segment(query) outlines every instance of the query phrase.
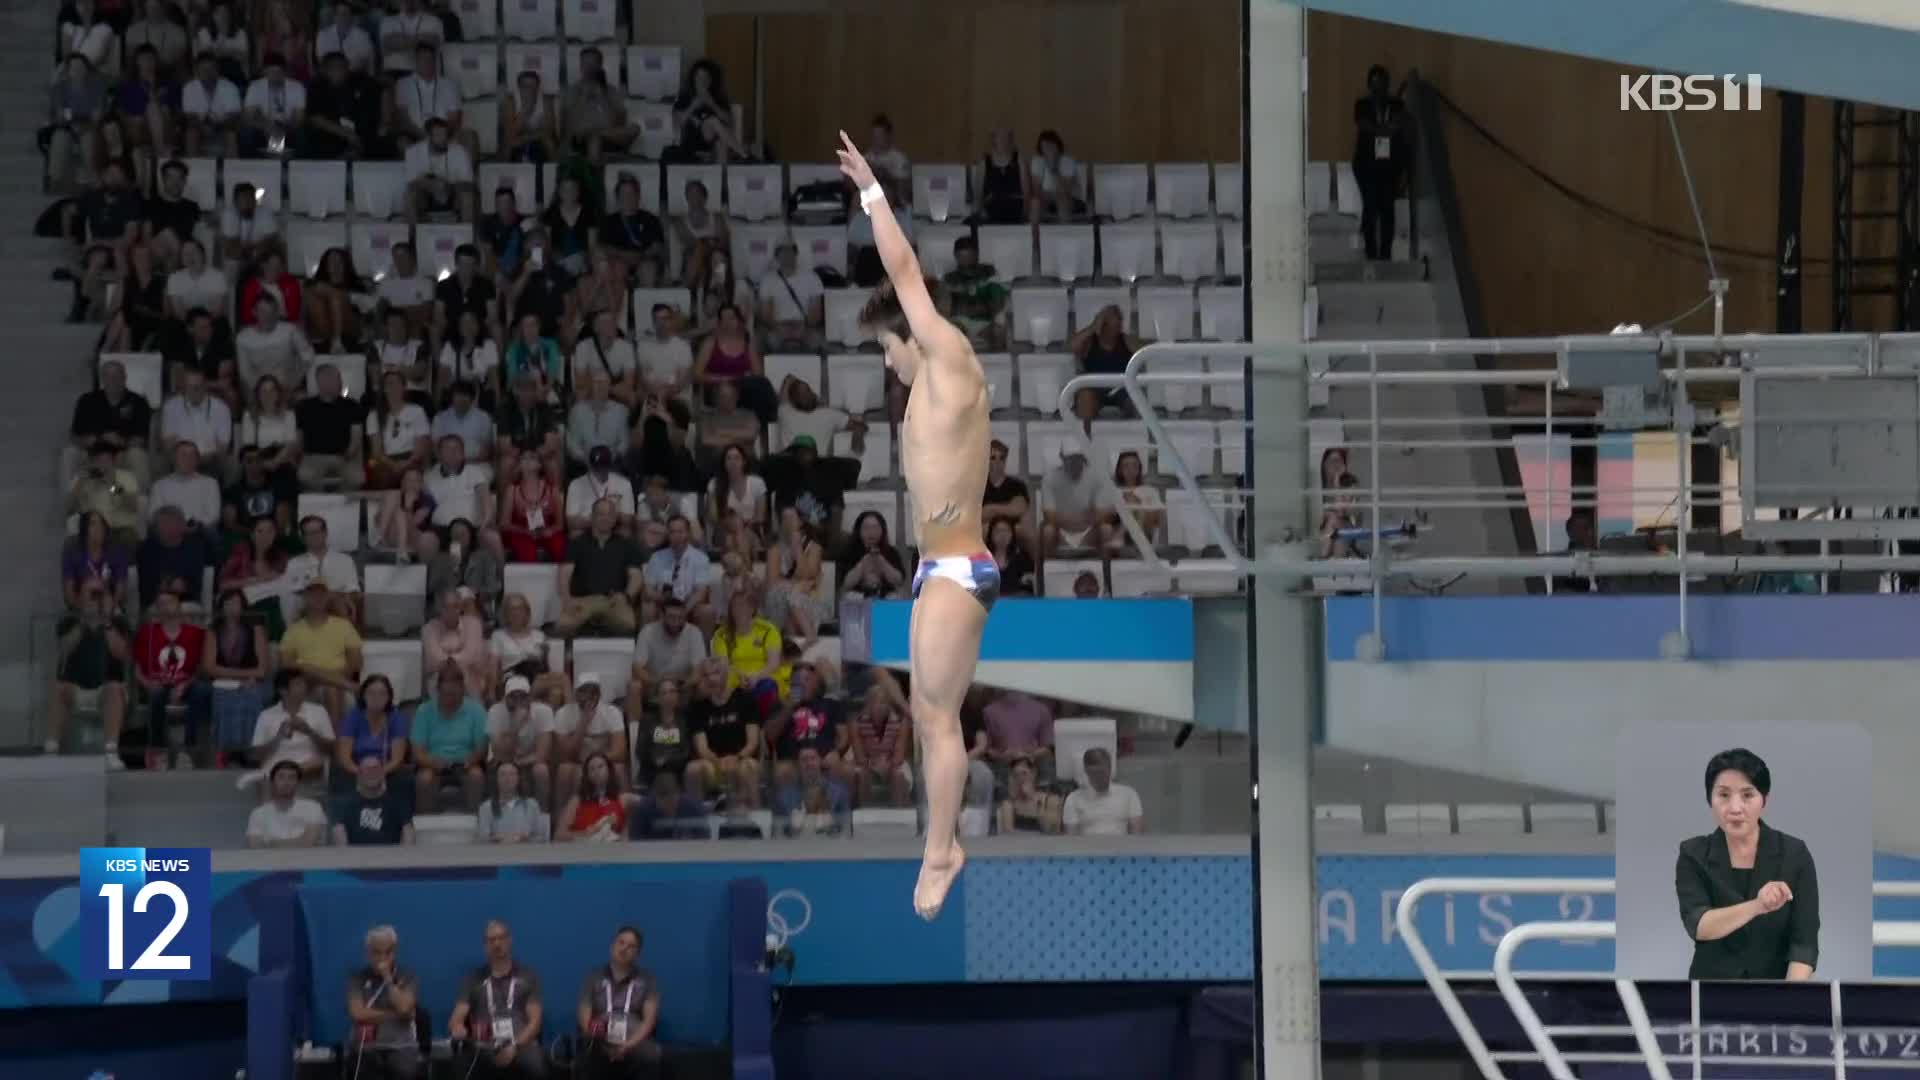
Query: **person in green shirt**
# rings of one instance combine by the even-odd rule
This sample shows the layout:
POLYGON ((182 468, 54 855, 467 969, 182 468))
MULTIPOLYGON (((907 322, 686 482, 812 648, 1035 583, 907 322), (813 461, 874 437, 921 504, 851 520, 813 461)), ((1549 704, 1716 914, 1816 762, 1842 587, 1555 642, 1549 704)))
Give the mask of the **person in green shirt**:
POLYGON ((418 768, 415 774, 416 812, 434 813, 443 787, 457 785, 462 789, 466 810, 475 811, 481 802, 485 783, 484 766, 489 745, 486 731, 485 712, 477 699, 467 694, 464 675, 457 663, 449 661, 437 673, 436 693, 415 710, 409 731, 418 768))
POLYGON ((964 235, 954 241, 955 268, 945 273, 942 283, 949 299, 951 318, 978 347, 997 348, 1005 344, 1005 315, 1010 295, 1006 286, 997 280, 994 266, 980 263, 976 240, 964 235))

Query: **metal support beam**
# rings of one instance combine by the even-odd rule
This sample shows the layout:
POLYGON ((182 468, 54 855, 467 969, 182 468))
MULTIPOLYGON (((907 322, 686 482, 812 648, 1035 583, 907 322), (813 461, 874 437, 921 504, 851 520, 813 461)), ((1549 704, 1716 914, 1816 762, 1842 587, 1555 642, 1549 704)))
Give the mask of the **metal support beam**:
MULTIPOLYGON (((1250 582, 1247 642, 1253 760, 1256 986, 1260 1007, 1256 1052, 1262 1080, 1314 1080, 1320 1075, 1315 868, 1312 845, 1311 742, 1318 715, 1318 605, 1299 590, 1300 574, 1284 572, 1257 576, 1250 582)), ((1247 325, 1255 342, 1277 344, 1302 342, 1308 261, 1305 185, 1305 12, 1292 4, 1247 0, 1243 64, 1247 325)), ((1249 486, 1254 490, 1247 537, 1252 550, 1279 549, 1312 532, 1309 503, 1300 488, 1310 469, 1307 440, 1308 380, 1304 365, 1261 365, 1247 364, 1249 486)))

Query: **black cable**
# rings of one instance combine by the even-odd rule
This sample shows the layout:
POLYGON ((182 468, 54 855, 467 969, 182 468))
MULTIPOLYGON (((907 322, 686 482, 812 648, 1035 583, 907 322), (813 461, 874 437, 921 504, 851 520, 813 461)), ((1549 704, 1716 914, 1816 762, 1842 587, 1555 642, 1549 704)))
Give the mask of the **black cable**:
MULTIPOLYGON (((1570 202, 1590 213, 1675 248, 1677 253, 1704 264, 1697 236, 1690 236, 1638 218, 1604 204, 1564 182, 1531 162, 1478 121, 1437 87, 1430 87, 1435 99, 1463 124, 1493 149, 1570 202)), ((1774 266, 1778 260, 1774 253, 1722 245, 1715 248, 1717 253, 1774 266)), ((1832 265, 1832 259, 1805 257, 1802 265, 1832 265)))

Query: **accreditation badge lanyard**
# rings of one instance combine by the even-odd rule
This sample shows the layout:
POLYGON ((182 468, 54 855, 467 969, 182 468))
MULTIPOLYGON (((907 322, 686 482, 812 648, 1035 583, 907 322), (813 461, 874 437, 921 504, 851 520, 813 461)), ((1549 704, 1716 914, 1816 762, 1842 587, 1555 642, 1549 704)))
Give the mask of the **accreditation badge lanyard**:
POLYGON ((488 1010, 493 1041, 498 1044, 511 1043, 514 1039, 512 1012, 516 993, 516 980, 511 971, 506 978, 506 995, 505 1012, 502 1016, 495 998, 495 981, 491 976, 486 979, 488 1010))
POLYGON ((616 1013, 614 1009, 614 988, 611 978, 603 982, 607 1005, 607 1025, 606 1038, 611 1043, 624 1043, 627 1039, 629 1017, 632 1011, 632 1003, 637 978, 630 977, 627 983, 623 1002, 620 1011, 616 1013))

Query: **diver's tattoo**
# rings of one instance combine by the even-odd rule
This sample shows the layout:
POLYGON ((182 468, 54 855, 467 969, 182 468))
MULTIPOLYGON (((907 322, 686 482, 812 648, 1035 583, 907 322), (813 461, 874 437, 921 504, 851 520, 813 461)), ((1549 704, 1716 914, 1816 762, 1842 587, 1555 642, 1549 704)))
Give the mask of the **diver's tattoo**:
POLYGON ((961 512, 959 506, 955 503, 950 501, 925 519, 928 524, 945 526, 954 524, 959 520, 961 512))

